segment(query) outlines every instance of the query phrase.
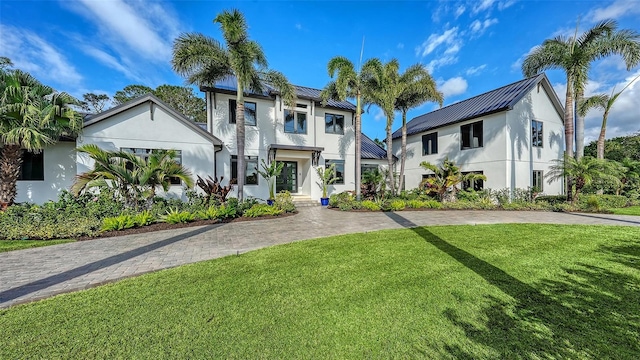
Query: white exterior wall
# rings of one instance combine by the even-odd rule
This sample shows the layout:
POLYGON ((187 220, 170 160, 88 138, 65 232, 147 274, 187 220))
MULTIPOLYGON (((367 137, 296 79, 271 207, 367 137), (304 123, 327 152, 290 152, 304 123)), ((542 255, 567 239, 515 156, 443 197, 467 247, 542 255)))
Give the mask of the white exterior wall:
MULTIPOLYGON (((210 140, 195 131, 165 111, 160 107, 147 102, 126 110, 86 127, 77 139, 77 146, 88 144, 94 144, 105 150, 118 150, 122 148, 173 149, 182 151, 182 164, 191 171, 195 183, 196 175, 205 176, 214 175, 215 154, 213 145, 210 140)), ((93 161, 85 154, 77 153, 77 174, 83 173, 93 168, 93 161)), ((166 196, 185 199, 183 185, 172 185, 166 196)))
MULTIPOLYGON (((284 132, 284 110, 288 108, 279 99, 268 99, 245 97, 245 101, 257 103, 257 126, 246 125, 245 136, 245 156, 257 156, 259 168, 263 158, 266 162, 268 158, 268 149, 271 144, 316 147, 324 147, 318 166, 324 166, 324 159, 345 160, 345 185, 332 185, 328 187, 329 194, 354 189, 355 143, 352 112, 316 107, 311 100, 297 99, 296 103, 307 105, 307 108, 297 108, 293 111, 307 113, 307 134, 293 134, 284 132), (344 115, 345 119, 344 135, 325 133, 325 113, 344 115)), ((222 140, 224 146, 217 159, 217 174, 225 177, 224 185, 231 175, 231 155, 237 154, 236 135, 236 125, 229 122, 229 99, 235 100, 236 96, 222 93, 206 93, 209 103, 215 103, 215 107, 208 106, 208 118, 211 124, 212 134, 222 140)), ((278 150, 275 158, 282 161, 296 161, 298 165, 298 190, 296 194, 309 196, 313 199, 319 199, 322 193, 321 188, 317 185, 318 179, 316 171, 311 162, 312 153, 308 151, 278 150)), ((244 185, 244 195, 267 200, 269 193, 266 180, 259 176, 258 185, 244 185)))
MULTIPOLYGON (((535 88, 509 111, 489 115, 413 135, 407 137, 407 155, 405 175, 406 189, 416 188, 422 180, 422 175, 429 173, 418 165, 424 160, 437 165, 441 164, 445 157, 456 162, 463 172, 472 171, 481 171, 488 178, 483 187, 492 189, 515 188, 526 188, 532 186, 532 170, 542 170, 546 174, 553 159, 561 159, 563 155, 563 136, 564 130, 562 118, 557 112, 543 86, 535 88), (483 120, 483 148, 460 150, 460 126, 483 120), (422 136, 438 131, 438 154, 422 156, 422 136), (543 122, 544 143, 542 148, 531 148, 531 119, 543 122)), ((548 184, 545 179, 543 190, 545 194, 562 194, 562 184, 558 182, 548 184)), ((394 154, 400 158, 401 138, 393 141, 394 154)))
POLYGON ((28 202, 40 204, 50 200, 57 200, 59 194, 62 190, 69 189, 75 179, 76 171, 76 165, 75 142, 65 142, 61 141, 52 146, 48 147, 43 150, 44 169, 44 181, 18 181, 16 202, 28 202))
MULTIPOLYGON (((507 166, 507 172, 511 176, 506 180, 511 188, 525 188, 533 186, 532 174, 534 170, 542 170, 546 176, 554 159, 562 159, 564 151, 564 128, 562 116, 556 111, 547 93, 540 84, 530 92, 507 113, 508 142, 507 155, 508 159, 507 166), (543 123, 543 147, 531 147, 532 128, 531 124, 532 119, 543 123)), ((563 182, 555 181, 549 184, 545 178, 543 185, 543 193, 550 195, 563 194, 563 182)))

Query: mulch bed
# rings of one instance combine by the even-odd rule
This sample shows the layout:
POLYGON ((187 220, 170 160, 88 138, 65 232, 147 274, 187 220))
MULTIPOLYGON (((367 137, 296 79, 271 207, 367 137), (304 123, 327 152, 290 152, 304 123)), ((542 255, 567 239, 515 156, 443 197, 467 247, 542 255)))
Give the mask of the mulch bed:
POLYGON ((243 217, 225 220, 199 220, 188 223, 168 224, 170 223, 156 223, 146 226, 136 228, 132 228, 118 231, 112 231, 102 232, 93 236, 85 236, 76 238, 77 241, 95 240, 95 239, 112 237, 117 236, 131 235, 140 234, 158 231, 209 225, 231 223, 250 221, 256 221, 288 217, 297 214, 297 212, 292 213, 287 213, 280 215, 272 215, 259 217, 255 218, 243 217))

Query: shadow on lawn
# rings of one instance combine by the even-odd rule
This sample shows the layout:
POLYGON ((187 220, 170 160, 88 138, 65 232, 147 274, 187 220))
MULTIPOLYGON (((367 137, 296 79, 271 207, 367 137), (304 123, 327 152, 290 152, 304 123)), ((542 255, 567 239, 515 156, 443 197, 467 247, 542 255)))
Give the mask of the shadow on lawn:
MULTIPOLYGON (((491 296, 477 300, 489 303, 477 317, 485 322, 481 327, 458 314, 453 307, 443 314, 455 325, 464 331, 467 340, 476 345, 490 348, 501 358, 518 358, 529 359, 550 358, 637 359, 640 352, 640 286, 637 278, 599 267, 578 263, 573 268, 564 268, 560 280, 544 279, 533 286, 521 281, 502 270, 443 240, 423 227, 417 227, 410 221, 395 213, 386 213, 389 217, 405 227, 409 227, 422 238, 513 298, 513 302, 491 296)), ((627 245, 599 249, 604 253, 611 256, 610 260, 638 270, 640 261, 640 245, 631 242, 627 245)), ((452 344, 440 349, 457 358, 478 358, 477 354, 460 344, 452 344)))

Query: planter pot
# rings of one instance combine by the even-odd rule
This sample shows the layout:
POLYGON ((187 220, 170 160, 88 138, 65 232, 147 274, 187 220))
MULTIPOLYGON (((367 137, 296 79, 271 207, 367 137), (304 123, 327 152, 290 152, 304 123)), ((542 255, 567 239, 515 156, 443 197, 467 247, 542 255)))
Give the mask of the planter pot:
POLYGON ((272 199, 267 199, 267 201, 266 201, 269 206, 273 206, 274 204, 274 200, 272 199))
POLYGON ((328 206, 329 202, 329 198, 321 198, 321 205, 324 206, 328 206))

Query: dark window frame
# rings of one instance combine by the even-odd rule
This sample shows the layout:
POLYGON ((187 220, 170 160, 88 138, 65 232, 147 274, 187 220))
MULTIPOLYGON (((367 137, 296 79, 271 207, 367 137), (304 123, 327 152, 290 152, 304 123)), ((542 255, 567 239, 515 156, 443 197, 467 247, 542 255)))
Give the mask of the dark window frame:
POLYGON ((538 187, 538 192, 543 192, 544 190, 544 171, 542 170, 533 170, 532 175, 532 186, 533 188, 538 187), (537 182, 539 182, 539 187, 537 183, 537 182))
POLYGON ((482 148, 484 144, 483 141, 483 120, 463 125, 460 126, 460 133, 461 137, 460 142, 460 149, 463 150, 482 148), (478 145, 474 146, 473 139, 478 138, 478 145))
MULTIPOLYGON (((480 191, 484 189, 484 180, 475 180, 473 183, 473 190, 476 191, 480 191)), ((470 190, 468 189, 471 188, 472 183, 466 180, 462 182, 462 189, 465 190, 470 190)), ((484 175, 484 173, 481 169, 480 171, 472 171, 462 172, 463 176, 471 173, 484 175)))
POLYGON ((532 147, 536 147, 543 148, 543 138, 544 132, 543 123, 542 121, 532 120, 532 124, 531 129, 532 130, 531 135, 532 147))
POLYGON ((344 160, 340 160, 326 159, 325 162, 325 168, 329 168, 332 164, 336 164, 335 168, 335 172, 337 173, 334 175, 340 178, 335 182, 332 184, 339 185, 344 185, 345 183, 345 162, 344 160), (343 170, 340 173, 339 170, 343 170), (338 176, 340 174, 343 176, 338 176))
POLYGON ((45 173, 44 168, 44 151, 31 151, 23 149, 21 157, 22 157, 22 163, 19 176, 17 180, 20 181, 45 181, 44 177, 45 173))
MULTIPOLYGON (((259 185, 259 175, 257 171, 258 167, 258 156, 245 156, 245 180, 244 185, 259 185), (254 164, 255 172, 251 173, 247 171, 250 164, 254 164)), ((230 179, 237 179, 237 155, 231 155, 231 175, 230 179)))
MULTIPOLYGON (((245 111, 245 126, 249 125, 250 126, 257 126, 257 102, 244 101, 245 111), (254 108, 253 111, 254 113, 252 117, 251 114, 247 114, 248 109, 252 104, 254 108), (247 121, 247 119, 253 117, 253 123, 247 121)), ((236 124, 236 113, 237 101, 234 99, 229 99, 229 124, 236 124)))
POLYGON ((345 125, 345 116, 340 114, 326 113, 325 114, 325 133, 328 134, 333 134, 344 135, 345 125), (341 117, 342 121, 341 131, 337 131, 336 129, 338 121, 341 117), (328 122, 327 121, 328 117, 332 117, 331 125, 328 126, 328 122), (331 127, 332 130, 328 131, 331 127))
POLYGON ((429 155, 438 154, 438 132, 434 132, 432 133, 426 134, 422 136, 422 155, 424 156, 429 155), (430 139, 431 140, 431 144, 430 148, 428 145, 430 139))
POLYGON ((286 109, 284 111, 284 133, 297 134, 306 135, 308 132, 308 120, 306 112, 297 111, 293 111, 286 109), (287 116, 293 112, 293 131, 287 131, 287 116), (299 131, 299 115, 304 115, 304 132, 299 131))

